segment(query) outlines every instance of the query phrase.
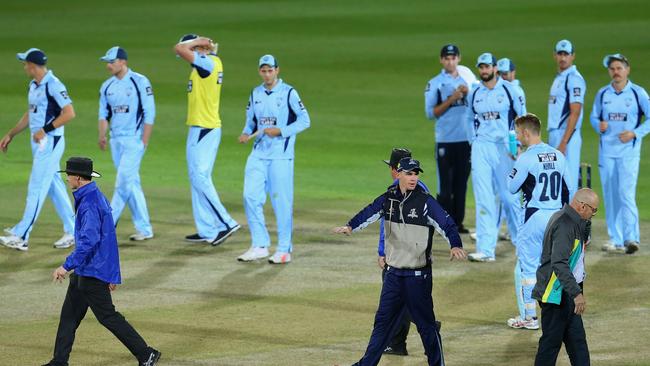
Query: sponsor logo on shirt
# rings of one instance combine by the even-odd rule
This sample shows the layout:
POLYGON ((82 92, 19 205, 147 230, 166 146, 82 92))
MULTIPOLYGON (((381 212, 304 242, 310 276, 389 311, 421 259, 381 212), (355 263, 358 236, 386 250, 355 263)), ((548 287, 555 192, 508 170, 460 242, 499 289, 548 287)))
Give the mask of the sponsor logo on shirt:
POLYGON ((192 88, 193 84, 192 85, 192 81, 191 79, 188 83, 187 90, 188 93, 192 92, 192 88))
POLYGON ((123 113, 129 113, 129 106, 127 105, 121 105, 117 106, 114 106, 112 110, 114 114, 123 113))
POLYGON ((299 99, 298 103, 301 110, 305 110, 305 107, 302 101, 300 100, 299 99))
POLYGON ((627 113, 609 113, 608 116, 608 120, 614 122, 623 122, 627 121, 627 113))
POLYGON ((549 152, 551 153, 539 153, 537 154, 539 162, 542 163, 553 162, 557 161, 557 157, 555 153, 553 152, 549 152))
POLYGON ((218 72, 217 83, 218 84, 222 84, 223 80, 223 72, 218 72))
POLYGON ((61 91, 60 94, 64 99, 69 99, 69 97, 67 93, 67 91, 63 90, 65 91, 61 91))
POLYGON ((37 105, 35 104, 29 104, 29 109, 30 113, 37 113, 37 105))
POLYGON ((513 179, 516 175, 517 173, 517 169, 515 168, 513 168, 509 175, 509 178, 513 179))
POLYGON ((480 114, 483 120, 487 121, 492 120, 496 120, 501 118, 499 112, 485 112, 480 114))
POLYGON ((261 117, 259 121, 259 124, 263 126, 275 126, 277 122, 276 117, 261 117))
POLYGON ((150 96, 153 95, 153 91, 151 86, 148 86, 144 89, 146 90, 146 94, 150 96))
POLYGON ((552 95, 550 95, 549 98, 549 104, 555 104, 557 100, 557 97, 552 95))

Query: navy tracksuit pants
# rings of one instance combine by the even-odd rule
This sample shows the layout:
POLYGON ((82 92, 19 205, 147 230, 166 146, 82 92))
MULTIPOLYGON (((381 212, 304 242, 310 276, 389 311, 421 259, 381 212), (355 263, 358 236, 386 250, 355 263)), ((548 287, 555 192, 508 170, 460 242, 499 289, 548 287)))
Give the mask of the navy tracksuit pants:
POLYGON ((363 366, 374 366, 378 364, 384 350, 390 342, 392 337, 400 326, 403 317, 408 310, 421 337, 429 365, 444 366, 441 338, 435 324, 435 318, 432 299, 432 282, 430 269, 421 271, 396 269, 388 266, 383 285, 378 309, 376 313, 372 334, 365 355, 354 365, 363 366))

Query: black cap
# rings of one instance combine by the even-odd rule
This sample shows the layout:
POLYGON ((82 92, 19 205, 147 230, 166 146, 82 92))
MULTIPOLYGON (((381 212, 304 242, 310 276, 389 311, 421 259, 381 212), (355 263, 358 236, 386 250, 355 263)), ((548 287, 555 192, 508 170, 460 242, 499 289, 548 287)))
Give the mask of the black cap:
POLYGON ((70 157, 66 162, 66 169, 58 172, 60 173, 64 172, 70 175, 76 175, 84 177, 102 177, 99 173, 93 170, 93 162, 91 159, 83 157, 70 157))
POLYGON ((412 156, 411 151, 405 148, 393 148, 391 153, 390 160, 383 160, 384 162, 392 168, 397 169, 398 164, 400 160, 406 157, 410 157, 412 156))
POLYGON ((459 49, 456 45, 452 44, 448 44, 444 46, 443 46, 440 52, 440 57, 450 56, 448 55, 456 56, 460 55, 460 53, 459 49))
POLYGON ((397 170, 398 172, 407 171, 405 172, 412 171, 423 172, 423 171, 420 167, 420 162, 417 160, 413 159, 410 157, 406 157, 402 159, 399 162, 397 170))

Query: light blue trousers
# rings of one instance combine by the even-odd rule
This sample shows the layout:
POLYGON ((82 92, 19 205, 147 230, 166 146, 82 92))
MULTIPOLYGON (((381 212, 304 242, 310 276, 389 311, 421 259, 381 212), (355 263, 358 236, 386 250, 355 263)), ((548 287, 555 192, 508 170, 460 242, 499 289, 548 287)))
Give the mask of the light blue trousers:
POLYGON ((536 316, 536 300, 532 298, 532 291, 536 283, 536 272, 539 266, 542 252, 544 233, 549 220, 556 210, 536 210, 522 225, 516 246, 517 259, 514 276, 515 278, 515 292, 521 319, 530 318, 536 316))
POLYGON ((207 129, 191 126, 188 133, 186 153, 191 190, 193 212, 197 233, 204 238, 215 239, 218 233, 236 226, 237 222, 230 216, 221 202, 212 180, 212 173, 220 142, 221 134, 221 128, 207 129))
POLYGON ((60 170, 60 160, 65 149, 65 140, 63 136, 59 137, 47 136, 47 142, 42 146, 36 143, 30 138, 33 158, 33 163, 28 185, 26 204, 24 214, 20 222, 10 229, 13 234, 22 238, 27 241, 47 196, 51 199, 57 213, 63 223, 63 229, 65 233, 74 234, 74 214, 68 194, 60 173, 56 172, 60 170))
POLYGON ((111 138, 110 143, 113 162, 117 170, 117 174, 114 193, 111 202, 113 220, 117 224, 122 213, 127 204, 131 212, 135 229, 139 232, 146 235, 152 235, 153 231, 144 194, 142 190, 139 172, 140 165, 145 151, 144 144, 139 136, 124 136, 111 138))
POLYGON ((639 169, 640 156, 635 156, 616 158, 599 156, 599 168, 603 193, 603 197, 608 234, 612 243, 618 246, 622 246, 627 242, 631 241, 640 242, 639 220, 638 209, 636 203, 636 193, 639 169))
POLYGON ((517 242, 518 228, 521 221, 522 210, 519 195, 510 193, 507 187, 507 178, 515 162, 508 155, 508 146, 504 144, 498 144, 489 142, 475 141, 472 145, 472 165, 471 170, 476 209, 476 217, 477 251, 488 256, 494 257, 498 236, 499 207, 495 199, 497 193, 505 209, 507 222, 513 243, 517 242))
MULTIPOLYGON (((581 150, 582 140, 580 132, 576 130, 567 145, 565 153, 566 161, 566 166, 565 179, 569 190, 570 200, 578 189, 578 178, 580 166, 581 150)), ((549 131, 548 144, 554 148, 558 147, 565 132, 565 129, 554 129, 549 131)))
POLYGON ((244 185, 244 206, 251 234, 253 247, 269 247, 271 243, 270 237, 266 227, 263 207, 269 194, 276 217, 278 238, 277 252, 292 252, 292 224, 294 159, 260 159, 250 155, 246 163, 244 185))

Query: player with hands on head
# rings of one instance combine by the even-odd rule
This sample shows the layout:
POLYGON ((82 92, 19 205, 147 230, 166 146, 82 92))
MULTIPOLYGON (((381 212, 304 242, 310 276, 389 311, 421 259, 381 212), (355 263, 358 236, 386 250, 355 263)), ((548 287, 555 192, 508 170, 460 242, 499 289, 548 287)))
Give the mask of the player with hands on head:
POLYGON ((186 236, 186 240, 192 242, 210 242, 214 247, 224 242, 227 238, 240 229, 240 225, 231 217, 221 202, 212 180, 212 173, 221 139, 221 120, 219 112, 220 95, 223 78, 223 68, 221 60, 216 54, 217 46, 211 39, 193 34, 188 34, 183 36, 174 48, 177 56, 188 62, 192 68, 187 88, 188 96, 188 110, 186 124, 189 128, 186 146, 186 154, 191 191, 193 214, 197 232, 186 236))

